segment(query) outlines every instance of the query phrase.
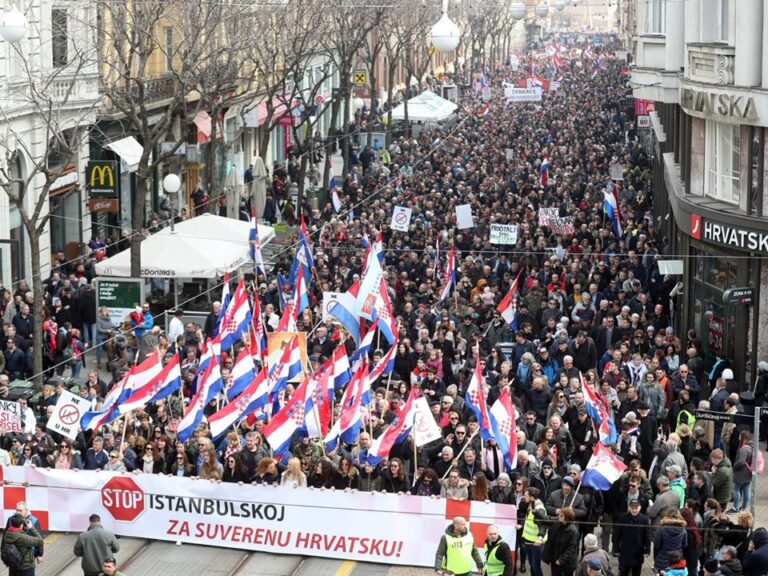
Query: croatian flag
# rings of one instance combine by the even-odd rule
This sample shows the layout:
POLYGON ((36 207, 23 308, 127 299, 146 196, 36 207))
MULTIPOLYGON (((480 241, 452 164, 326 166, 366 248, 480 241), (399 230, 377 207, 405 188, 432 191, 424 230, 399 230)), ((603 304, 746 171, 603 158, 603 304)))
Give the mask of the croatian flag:
POLYGON ((263 427, 263 434, 276 455, 280 456, 287 451, 295 432, 304 426, 305 408, 307 399, 306 394, 309 380, 307 379, 301 384, 279 412, 263 427))
POLYGON ((547 186, 548 180, 548 169, 549 165, 547 156, 545 156, 541 164, 539 169, 540 173, 540 182, 541 186, 547 186))
POLYGON ((255 211, 253 210, 250 221, 249 239, 250 249, 250 255, 255 267, 256 275, 260 274, 266 276, 266 272, 264 264, 258 232, 257 220, 255 211))
POLYGON ((413 427, 416 412, 413 405, 414 401, 415 390, 412 389, 405 404, 395 411, 395 416, 385 431, 373 441, 367 455, 366 463, 374 466, 383 460, 388 458, 391 450, 394 445, 404 442, 413 427))
POLYGON ((398 328, 397 323, 393 314, 389 296, 383 279, 379 285, 379 296, 376 300, 375 307, 372 320, 379 320, 378 327, 385 339, 392 345, 397 341, 398 328))
POLYGON ((285 343, 281 351, 277 352, 279 355, 279 360, 272 368, 269 372, 269 394, 275 394, 281 392, 285 389, 287 383, 302 372, 301 351, 297 337, 295 335, 285 343))
POLYGON ((342 209, 343 205, 339 196, 335 178, 335 176, 331 176, 329 185, 329 189, 331 196, 333 206, 336 213, 339 213, 342 209))
POLYGON ((255 367, 251 351, 248 347, 243 347, 240 351, 231 371, 230 382, 227 387, 226 391, 226 395, 229 401, 240 395, 253 382, 255 375, 255 367))
POLYGON ((151 352, 144 361, 139 364, 134 366, 129 372, 119 400, 119 404, 118 408, 121 414, 128 412, 133 408, 123 406, 134 394, 138 390, 155 381, 158 375, 162 370, 163 366, 159 352, 151 352))
POLYGON ((627 470, 627 466, 617 458, 609 448, 598 442, 582 476, 581 483, 586 486, 602 491, 609 490, 612 486, 621 476, 623 472, 627 470))
POLYGON ((317 369, 307 380, 307 388, 303 431, 309 438, 324 438, 328 434, 331 414, 330 401, 327 387, 333 383, 331 366, 327 366, 323 369, 317 369))
POLYGON ((128 375, 127 375, 117 383, 107 395, 103 401, 101 409, 88 411, 83 416, 80 423, 81 427, 84 431, 91 430, 98 430, 103 426, 111 422, 120 416, 117 406, 117 402, 123 391, 128 375))
POLYGON ((199 375, 203 373, 207 368, 211 360, 215 358, 218 363, 221 353, 221 341, 219 336, 214 337, 216 338, 206 340, 197 370, 199 375))
POLYGON ((219 314, 212 330, 211 338, 217 336, 221 326, 221 324, 228 308, 230 300, 230 293, 228 272, 225 271, 223 280, 221 306, 219 314))
POLYGON ((586 383, 580 374, 581 386, 588 414, 598 426, 598 434, 601 442, 607 445, 616 443, 618 439, 618 434, 613 420, 607 411, 604 405, 597 397, 590 387, 586 383))
POLYGON ((339 418, 334 423, 324 440, 327 452, 336 449, 340 437, 347 443, 354 443, 359 435, 361 418, 360 408, 368 373, 367 363, 363 360, 345 390, 341 401, 339 418))
POLYGON ((240 395, 236 397, 209 418, 209 427, 214 440, 221 436, 230 426, 234 426, 240 420, 267 403, 266 383, 267 379, 265 370, 261 370, 257 376, 253 378, 240 395))
POLYGON ((196 394, 190 403, 183 417, 178 426, 177 433, 177 438, 182 442, 186 442, 191 436, 193 432, 202 420, 205 408, 210 401, 213 400, 223 387, 223 383, 220 372, 218 362, 214 359, 210 363, 205 373, 201 379, 201 383, 196 394))
POLYGON ((455 268, 455 258, 454 247, 451 246, 443 279, 443 286, 440 297, 439 304, 442 305, 449 296, 451 288, 455 282, 456 273, 455 268))
POLYGON ((516 331, 517 329, 517 294, 520 275, 522 271, 520 271, 511 286, 510 289, 500 302, 496 309, 511 328, 516 331))
POLYGON ((333 389, 337 390, 343 387, 343 386, 351 380, 349 359, 343 345, 340 345, 335 348, 331 359, 333 368, 333 389))
POLYGON ((504 388, 499 397, 494 403, 489 412, 489 417, 494 437, 504 456, 508 471, 509 470, 515 469, 517 464, 516 416, 516 412, 512 403, 508 388, 504 388))
POLYGON ((616 239, 620 241, 623 235, 623 234, 616 197, 610 191, 604 191, 604 199, 603 206, 606 216, 611 222, 611 228, 616 239))
MULTIPOLYGON (((328 314, 337 320, 347 330, 354 340, 357 345, 360 341, 360 320, 355 311, 356 301, 356 294, 352 293, 352 288, 346 292, 338 294, 334 304, 328 312, 328 314)), ((358 286, 357 284, 352 286, 358 286)))
POLYGON ((141 408, 147 404, 167 397, 178 390, 181 386, 181 374, 179 358, 175 353, 171 359, 156 376, 148 381, 144 385, 135 388, 129 397, 119 405, 119 409, 120 413, 125 413, 135 409, 141 408))
POLYGON ((397 350, 397 343, 395 343, 383 357, 376 364, 370 372, 369 377, 369 381, 371 384, 379 378, 388 374, 394 369, 394 360, 397 350))
POLYGON ((243 333, 247 330, 251 320, 251 314, 250 305, 247 292, 244 285, 243 279, 241 278, 236 289, 231 302, 223 319, 219 329, 222 348, 227 349, 231 347, 240 340, 243 333))
POLYGON ((465 394, 465 399, 467 404, 473 411, 477 419, 480 429, 481 436, 484 441, 488 441, 494 437, 491 427, 491 423, 489 419, 485 392, 483 388, 483 377, 478 355, 474 374, 470 381, 465 394))
POLYGON ((263 361, 267 354, 267 350, 266 331, 263 322, 260 300, 258 294, 254 294, 252 317, 251 342, 250 349, 255 361, 263 361))
POLYGON ((377 318, 369 327, 358 348, 351 356, 350 360, 354 363, 357 359, 366 359, 368 355, 373 342, 376 331, 380 324, 377 318))
POLYGON ((488 116, 490 112, 490 101, 488 101, 480 108, 479 108, 475 111, 475 115, 479 118, 482 118, 488 116))

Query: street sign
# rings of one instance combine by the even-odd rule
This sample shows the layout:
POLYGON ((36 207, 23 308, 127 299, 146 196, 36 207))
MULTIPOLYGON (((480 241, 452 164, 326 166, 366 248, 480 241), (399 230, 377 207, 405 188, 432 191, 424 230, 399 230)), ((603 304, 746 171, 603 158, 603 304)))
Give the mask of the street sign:
MULTIPOLYGON (((701 420, 717 422, 743 424, 750 425, 754 423, 754 414, 750 413, 748 414, 744 413, 726 414, 728 413, 709 410, 697 409, 695 412, 695 416, 697 420, 701 420)), ((768 407, 761 407, 760 410, 761 417, 768 416, 768 407)))
POLYGON ((354 70, 352 79, 354 85, 358 86, 362 86, 367 85, 367 72, 364 70, 354 70))
POLYGON ((725 290, 722 297, 724 304, 752 304, 754 297, 754 288, 750 287, 738 287, 725 290))

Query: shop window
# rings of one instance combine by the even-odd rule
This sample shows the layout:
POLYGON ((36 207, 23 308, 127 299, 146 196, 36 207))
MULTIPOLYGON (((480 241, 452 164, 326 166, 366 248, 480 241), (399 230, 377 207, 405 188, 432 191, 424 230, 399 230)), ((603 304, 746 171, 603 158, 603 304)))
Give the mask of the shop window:
POLYGON ((646 21, 646 26, 645 30, 647 34, 665 34, 666 0, 648 0, 647 4, 646 21))
POLYGON ((750 166, 749 180, 748 185, 749 199, 747 203, 747 211, 748 215, 762 216, 763 210, 763 183, 764 161, 764 129, 761 127, 751 127, 750 156, 749 162, 750 166))
POLYGON ((711 121, 707 121, 705 146, 706 158, 706 174, 705 195, 729 203, 739 205, 740 150, 740 126, 711 121))
POLYGON ((715 36, 715 41, 723 43, 730 44, 730 0, 717 0, 716 9, 715 36))
POLYGON ((51 11, 52 31, 51 52, 53 67, 58 68, 66 66, 68 62, 68 26, 67 9, 53 8, 51 11))

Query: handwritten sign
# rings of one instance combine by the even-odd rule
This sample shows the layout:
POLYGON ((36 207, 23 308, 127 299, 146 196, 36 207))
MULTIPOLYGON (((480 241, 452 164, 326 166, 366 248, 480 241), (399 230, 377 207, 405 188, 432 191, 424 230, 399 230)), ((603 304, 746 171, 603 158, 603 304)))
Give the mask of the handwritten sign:
POLYGON ((539 226, 544 227, 548 227, 553 233, 568 236, 575 234, 575 228, 573 224, 573 220, 571 216, 559 217, 559 208, 539 208, 539 226))
POLYGON ((490 240, 491 244, 513 245, 517 243, 518 237, 518 227, 514 225, 490 224, 490 240))
POLYGON ((16 402, 6 401, 0 401, 0 430, 7 432, 23 432, 22 417, 22 409, 20 404, 16 402))
POLYGON ((91 409, 91 402, 84 398, 75 395, 67 391, 63 391, 56 404, 52 415, 46 424, 46 428, 74 440, 77 436, 80 429, 80 422, 83 414, 91 409))

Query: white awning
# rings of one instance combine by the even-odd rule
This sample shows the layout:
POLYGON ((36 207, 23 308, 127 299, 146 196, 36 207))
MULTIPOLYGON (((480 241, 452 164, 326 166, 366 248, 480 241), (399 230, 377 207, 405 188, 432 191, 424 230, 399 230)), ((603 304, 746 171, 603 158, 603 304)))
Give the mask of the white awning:
POLYGON ((207 111, 199 110, 193 119, 194 124, 196 125, 199 131, 209 139, 211 134, 212 129, 211 124, 212 121, 210 116, 207 111))
POLYGON ((108 144, 104 147, 111 150, 115 153, 125 162, 130 172, 135 172, 141 159, 144 150, 141 144, 132 136, 129 136, 108 144))

